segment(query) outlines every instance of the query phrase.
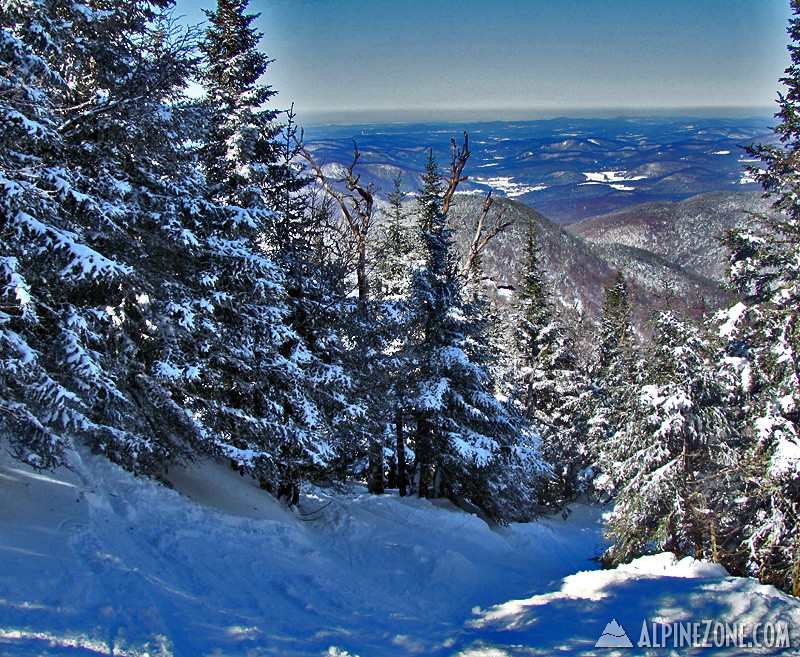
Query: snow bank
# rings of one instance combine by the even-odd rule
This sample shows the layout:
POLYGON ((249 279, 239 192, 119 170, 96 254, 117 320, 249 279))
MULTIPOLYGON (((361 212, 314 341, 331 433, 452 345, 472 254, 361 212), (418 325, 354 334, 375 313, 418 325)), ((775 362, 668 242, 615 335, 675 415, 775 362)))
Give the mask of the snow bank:
POLYGON ((477 634, 475 644, 459 653, 459 657, 476 657, 494 652, 498 655, 542 655, 564 652, 575 655, 624 655, 632 653, 624 649, 598 652, 595 645, 609 625, 620 624, 640 655, 748 655, 795 654, 783 647, 756 647, 746 644, 753 630, 766 624, 788 626, 793 648, 800 647, 800 634, 796 629, 800 621, 800 601, 750 579, 730 577, 721 565, 695 561, 689 557, 678 560, 671 554, 659 554, 641 558, 612 570, 580 572, 565 578, 557 590, 525 599, 513 600, 476 613, 476 617, 468 624, 477 634), (682 625, 714 628, 719 625, 742 626, 743 645, 731 641, 723 646, 716 646, 712 637, 708 646, 674 645, 675 641, 650 648, 639 643, 654 638, 653 623, 658 627, 682 625), (508 647, 521 645, 530 647, 520 653, 508 647), (571 624, 565 633, 564 622, 571 624))
POLYGON ((799 621, 797 603, 771 588, 728 577, 716 566, 656 555, 613 571, 586 570, 601 547, 599 510, 576 504, 567 520, 557 517, 530 524, 496 528, 446 502, 371 495, 357 489, 342 494, 313 488, 302 497, 303 519, 278 505, 252 482, 223 464, 207 463, 169 473, 174 490, 134 477, 96 456, 73 454, 70 468, 39 474, 15 462, 0 447, 0 655, 110 655, 151 656, 248 655, 362 657, 421 655, 498 656, 593 652, 593 645, 613 617, 637 640, 640 619, 737 616, 751 620, 781 618, 799 621))
POLYGON ((279 506, 252 481, 223 464, 207 463, 169 473, 176 491, 136 478, 98 457, 74 453, 70 469, 40 475, 10 459, 0 446, 0 654, 27 655, 278 655, 282 657, 328 654, 353 657, 452 654, 476 605, 487 606, 544 589, 548 583, 586 566, 600 539, 597 511, 580 507, 569 521, 559 519, 498 529, 441 501, 369 495, 360 490, 339 494, 310 489, 303 498, 304 520, 279 506))

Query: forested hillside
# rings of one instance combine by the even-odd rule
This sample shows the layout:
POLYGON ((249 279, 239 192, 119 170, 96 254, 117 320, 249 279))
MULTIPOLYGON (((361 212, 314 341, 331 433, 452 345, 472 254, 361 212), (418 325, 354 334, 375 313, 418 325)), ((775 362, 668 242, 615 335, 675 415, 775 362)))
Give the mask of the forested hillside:
MULTIPOLYGON (((648 335, 653 331, 650 322, 654 311, 664 308, 669 294, 675 307, 694 317, 726 307, 734 296, 724 287, 727 252, 722 240, 730 229, 746 227, 759 210, 767 213, 771 205, 759 195, 744 193, 721 193, 693 197, 680 203, 636 205, 615 213, 564 226, 555 223, 535 210, 513 199, 497 198, 493 205, 493 217, 501 216, 507 227, 487 244, 481 256, 486 293, 506 304, 513 299, 523 271, 525 228, 530 222, 536 229, 549 285, 567 321, 594 324, 601 313, 604 288, 619 269, 624 271, 632 286, 634 325, 640 335, 648 335)), ((456 197, 451 216, 456 243, 463 254, 468 251, 485 198, 464 194, 456 197)))
POLYGON ((728 231, 746 226, 753 218, 770 213, 771 203, 759 193, 718 192, 696 196, 677 203, 657 203, 632 206, 614 213, 591 218, 568 226, 570 231, 596 244, 618 244, 650 251, 671 261, 695 275, 720 282, 726 278, 727 251, 721 239, 728 231))

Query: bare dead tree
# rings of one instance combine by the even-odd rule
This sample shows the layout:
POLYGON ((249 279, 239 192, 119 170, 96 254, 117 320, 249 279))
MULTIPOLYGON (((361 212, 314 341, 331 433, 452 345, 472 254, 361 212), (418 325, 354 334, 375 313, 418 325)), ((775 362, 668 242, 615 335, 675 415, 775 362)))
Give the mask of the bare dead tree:
POLYGON ((361 155, 354 141, 354 158, 342 178, 331 181, 300 139, 295 138, 299 152, 308 163, 312 171, 324 190, 340 207, 353 246, 359 301, 366 302, 369 297, 369 292, 366 257, 369 232, 375 221, 375 191, 372 182, 365 186, 360 181, 360 174, 355 174, 355 168, 361 155), (342 191, 337 185, 344 185, 347 192, 342 191))
POLYGON ((339 271, 350 271, 353 266, 353 250, 351 240, 331 237, 340 235, 342 231, 341 222, 337 217, 334 208, 334 201, 324 190, 315 178, 307 194, 309 218, 314 229, 311 235, 310 246, 315 258, 315 265, 319 267, 339 271))
MULTIPOLYGON (((475 232, 458 277, 466 283, 482 250, 498 235, 513 225, 513 221, 504 221, 505 208, 501 209, 495 217, 491 227, 485 232, 487 219, 494 202, 490 191, 487 197, 477 223, 475 232)), ((455 139, 451 139, 451 153, 450 173, 446 188, 443 194, 442 207, 442 213, 446 218, 459 184, 469 179, 463 172, 470 155, 468 133, 464 131, 464 141, 461 147, 457 146, 455 139)))
POLYGON ((451 139, 452 155, 450 169, 450 175, 447 187, 443 195, 442 206, 442 214, 446 217, 459 184, 467 180, 468 176, 463 175, 463 171, 470 155, 468 134, 465 130, 463 145, 459 148, 456 143, 455 139, 451 139))
MULTIPOLYGON (((345 176, 332 181, 299 139, 295 139, 299 152, 308 163, 317 180, 329 197, 335 200, 341 211, 346 227, 342 241, 351 243, 354 254, 359 303, 363 313, 368 312, 369 288, 367 266, 367 249, 369 233, 375 221, 375 190, 372 183, 362 185, 360 174, 354 173, 361 155, 355 142, 353 161, 345 170, 345 176), (341 190, 342 185, 346 191, 341 190)), ((371 493, 380 494, 384 492, 384 466, 383 445, 381 439, 373 435, 369 437, 368 452, 368 489, 371 493)))
POLYGON ((490 191, 487 196, 476 226, 475 232, 462 268, 458 276, 464 282, 468 281, 478 258, 483 249, 498 235, 514 224, 512 220, 503 220, 506 208, 502 208, 496 215, 490 228, 485 233, 486 221, 494 202, 490 191))

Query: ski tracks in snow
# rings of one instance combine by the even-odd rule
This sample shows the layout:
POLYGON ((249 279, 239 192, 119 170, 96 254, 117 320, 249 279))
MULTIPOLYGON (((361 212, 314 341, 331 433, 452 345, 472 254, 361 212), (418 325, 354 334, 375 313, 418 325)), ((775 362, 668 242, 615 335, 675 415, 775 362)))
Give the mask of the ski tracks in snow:
MULTIPOLYGON (((560 653, 594 655, 594 643, 613 618, 637 640, 641 619, 686 619, 709 613, 754 622, 781 619, 800 624, 800 604, 775 590, 748 580, 725 577, 718 567, 644 560, 617 571, 601 571, 589 560, 601 550, 600 510, 575 504, 568 520, 557 517, 523 525, 495 527, 442 501, 367 495, 361 488, 344 493, 307 489, 302 507, 315 512, 304 522, 224 464, 204 463, 169 474, 176 491, 131 475, 99 457, 75 453, 72 470, 38 474, 1 454, 0 459, 0 655, 112 655, 136 657, 258 656, 295 657, 511 657, 560 653)), ((743 655, 747 652, 704 650, 703 655, 743 655)))

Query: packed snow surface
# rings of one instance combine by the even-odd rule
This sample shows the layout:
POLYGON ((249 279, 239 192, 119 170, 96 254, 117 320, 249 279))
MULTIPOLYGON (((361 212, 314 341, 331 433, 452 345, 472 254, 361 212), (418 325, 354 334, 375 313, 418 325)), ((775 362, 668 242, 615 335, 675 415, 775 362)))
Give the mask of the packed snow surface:
MULTIPOLYGON (((446 503, 387 495, 371 496, 358 489, 337 492, 309 489, 301 499, 302 515, 285 509, 225 464, 204 463, 169 473, 174 490, 128 474, 98 456, 71 454, 71 469, 37 473, 2 453, 0 457, 0 655, 41 655, 198 656, 203 655, 383 657, 406 655, 477 657, 566 654, 687 654, 686 650, 636 648, 643 621, 655 623, 707 619, 745 623, 786 622, 791 628, 793 645, 800 646, 794 629, 800 621, 800 602, 751 580, 730 578, 720 566, 662 555, 647 557, 613 571, 598 571, 592 559, 602 547, 599 510, 576 504, 566 519, 559 516, 528 524, 497 528, 446 503), (627 631, 635 649, 593 648, 602 635, 605 641, 617 639, 620 627, 627 631)), ((697 652, 704 655, 788 654, 784 651, 713 647, 697 652)))

